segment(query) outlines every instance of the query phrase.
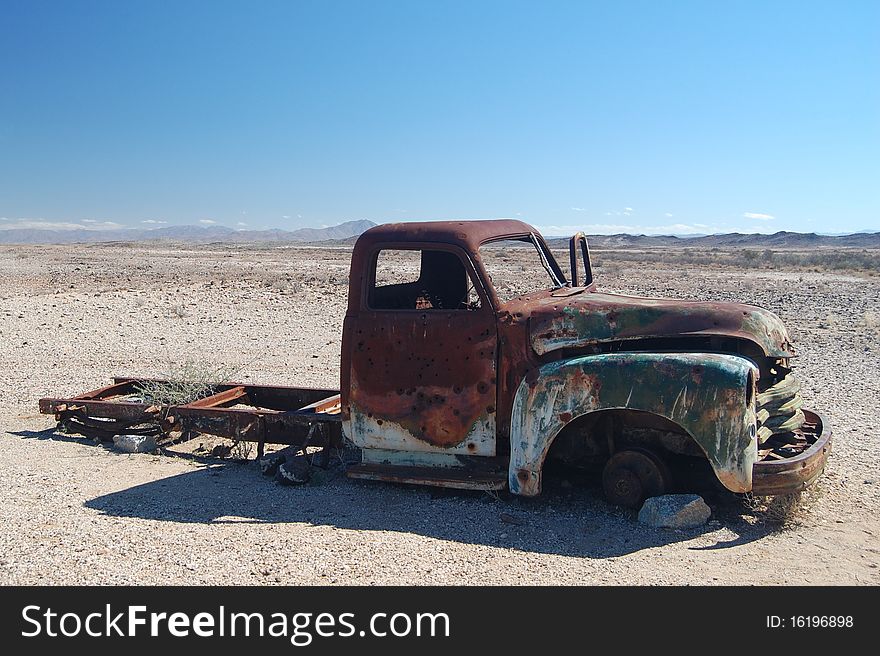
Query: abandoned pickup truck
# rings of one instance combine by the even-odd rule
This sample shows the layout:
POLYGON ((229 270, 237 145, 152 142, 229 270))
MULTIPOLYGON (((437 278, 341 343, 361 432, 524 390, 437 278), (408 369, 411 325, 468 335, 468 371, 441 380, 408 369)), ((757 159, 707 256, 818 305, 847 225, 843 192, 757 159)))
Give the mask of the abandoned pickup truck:
MULTIPOLYGON (((346 439, 360 449, 360 461, 347 468, 348 477, 469 489, 509 489, 514 495, 539 495, 545 466, 553 460, 598 471, 609 502, 629 507, 676 488, 674 461, 706 462, 722 487, 737 493, 776 495, 800 491, 822 473, 831 445, 831 429, 819 414, 802 407, 799 384, 789 368, 795 352, 780 318, 765 309, 733 303, 681 301, 602 293, 594 283, 586 237, 580 232, 570 240, 568 277, 539 233, 527 223, 506 220, 390 224, 363 232, 353 248, 347 311, 342 332, 341 390, 223 384, 192 403, 160 407, 138 398, 138 379, 118 378, 110 386, 68 399, 41 399, 40 411, 54 415, 67 429, 107 440, 118 434, 154 433, 161 440, 179 440, 206 433, 257 443, 260 457, 265 443, 290 445, 284 452, 292 463, 346 439)), ((295 467, 288 466, 287 477, 296 479, 295 467)))

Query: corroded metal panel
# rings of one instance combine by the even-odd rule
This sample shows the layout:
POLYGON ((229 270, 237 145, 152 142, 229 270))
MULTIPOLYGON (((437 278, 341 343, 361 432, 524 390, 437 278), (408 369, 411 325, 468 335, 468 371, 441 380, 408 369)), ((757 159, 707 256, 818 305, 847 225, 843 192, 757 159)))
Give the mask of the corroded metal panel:
POLYGON ((564 299, 549 296, 530 299, 529 306, 531 347, 539 355, 563 349, 582 348, 600 343, 637 339, 688 336, 725 336, 748 340, 760 346, 765 355, 776 357, 792 357, 794 352, 784 325, 774 313, 758 307, 732 303, 689 301, 635 297, 595 292, 588 292, 564 299))
POLYGON ((509 485, 512 492, 532 497, 540 492, 542 465, 553 439, 566 424, 584 414, 603 409, 628 409, 649 412, 668 418, 686 430, 701 447, 722 484, 731 491, 744 492, 751 489, 753 466, 757 458, 756 420, 754 401, 754 383, 758 370, 750 361, 736 356, 700 353, 670 354, 644 353, 615 353, 581 357, 549 363, 520 384, 515 395, 511 420, 509 485))
POLYGON ((353 322, 349 348, 350 366, 347 401, 344 407, 344 432, 356 445, 366 449, 406 450, 495 456, 496 432, 496 334, 493 314, 486 310, 474 312, 414 311, 365 311, 353 322))

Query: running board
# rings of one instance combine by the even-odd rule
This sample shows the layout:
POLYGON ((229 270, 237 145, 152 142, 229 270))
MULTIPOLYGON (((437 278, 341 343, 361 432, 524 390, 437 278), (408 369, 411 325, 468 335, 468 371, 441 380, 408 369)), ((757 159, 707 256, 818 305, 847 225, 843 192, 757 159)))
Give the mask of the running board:
POLYGON ((364 463, 348 467, 346 473, 349 478, 432 486, 458 489, 481 490, 500 490, 506 488, 507 484, 506 472, 477 471, 470 469, 451 467, 388 466, 384 464, 364 463))

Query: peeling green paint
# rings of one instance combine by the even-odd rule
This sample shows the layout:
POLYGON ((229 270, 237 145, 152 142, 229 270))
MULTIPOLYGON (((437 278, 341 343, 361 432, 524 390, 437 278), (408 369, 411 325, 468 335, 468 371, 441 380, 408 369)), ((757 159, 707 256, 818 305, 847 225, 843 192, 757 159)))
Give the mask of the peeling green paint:
POLYGON ((540 492, 542 464, 553 440, 567 422, 587 413, 607 409, 628 409, 649 412, 668 418, 686 430, 702 448, 721 483, 733 492, 750 491, 752 467, 757 458, 756 422, 754 401, 749 401, 749 386, 757 373, 755 365, 745 358, 729 355, 698 353, 667 354, 630 352, 594 355, 553 362, 541 367, 535 381, 522 380, 514 399, 511 427, 511 456, 508 482, 512 492, 532 497, 540 492))
POLYGON ((602 342, 657 337, 672 337, 688 335, 730 336, 750 341, 758 345, 767 356, 792 357, 794 352, 784 325, 776 315, 762 308, 741 304, 687 301, 633 297, 595 292, 574 297, 561 306, 555 298, 551 307, 545 307, 546 303, 532 308, 530 329, 532 349, 540 355, 564 348, 575 348, 602 342))

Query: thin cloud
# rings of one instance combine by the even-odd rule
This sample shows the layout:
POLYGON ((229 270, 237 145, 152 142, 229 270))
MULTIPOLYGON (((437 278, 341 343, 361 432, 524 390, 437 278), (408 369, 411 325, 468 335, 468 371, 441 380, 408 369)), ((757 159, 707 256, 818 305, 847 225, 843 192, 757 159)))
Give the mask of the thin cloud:
POLYGON ((209 219, 202 219, 198 222, 204 225, 212 225, 216 224, 216 221, 209 219))
POLYGON ((244 222, 237 222, 236 226, 247 226, 248 224, 244 222))
POLYGON ((125 228, 121 224, 111 221, 101 221, 90 219, 84 219, 79 222, 59 221, 52 221, 39 218, 26 218, 12 219, 4 217, 4 224, 0 226, 0 230, 26 229, 35 230, 62 230, 66 231, 77 230, 113 230, 125 228))
POLYGON ((675 215, 671 214, 673 213, 667 212, 663 215, 668 218, 671 218, 675 215))
POLYGON ((583 212, 587 211, 586 208, 576 207, 571 207, 571 210, 578 212, 583 212))
POLYGON ((141 223, 146 224, 157 224, 155 225, 162 224, 167 224, 167 221, 155 220, 150 219, 148 220, 142 220, 141 223))
POLYGON ((774 215, 770 215, 765 213, 747 212, 744 212, 742 217, 756 220, 769 221, 775 219, 774 215))

